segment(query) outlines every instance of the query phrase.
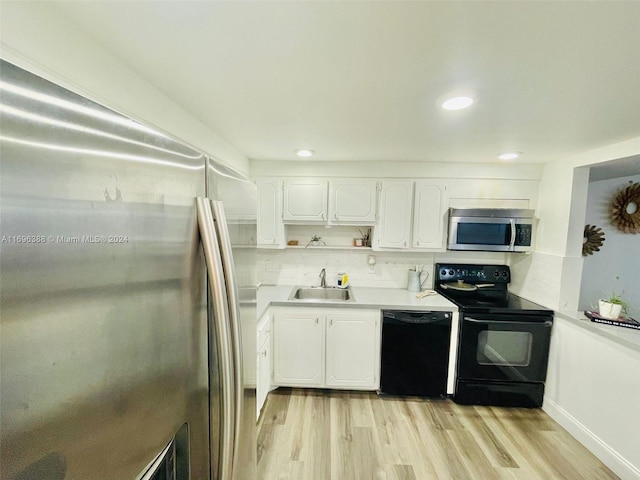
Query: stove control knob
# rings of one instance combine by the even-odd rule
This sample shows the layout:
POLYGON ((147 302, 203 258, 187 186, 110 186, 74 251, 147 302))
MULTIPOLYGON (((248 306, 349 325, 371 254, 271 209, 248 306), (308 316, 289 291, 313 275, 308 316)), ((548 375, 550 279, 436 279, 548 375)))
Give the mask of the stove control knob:
POLYGON ((444 269, 443 268, 440 272, 441 276, 445 276, 447 273, 448 272, 444 269))
POLYGON ((454 270, 449 270, 449 275, 454 275, 454 270))
POLYGON ((507 271, 503 271, 502 273, 502 277, 505 278, 507 278, 507 271))
POLYGON ((498 271, 494 271, 493 276, 496 278, 498 278, 500 274, 498 271))

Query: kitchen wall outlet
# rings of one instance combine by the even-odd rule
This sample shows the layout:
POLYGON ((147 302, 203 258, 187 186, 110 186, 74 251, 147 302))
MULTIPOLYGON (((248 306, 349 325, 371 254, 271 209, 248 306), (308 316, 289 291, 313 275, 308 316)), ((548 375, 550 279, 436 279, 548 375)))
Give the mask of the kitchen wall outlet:
POLYGON ((278 264, 274 262, 267 262, 266 265, 266 271, 269 272, 275 272, 279 271, 278 264))

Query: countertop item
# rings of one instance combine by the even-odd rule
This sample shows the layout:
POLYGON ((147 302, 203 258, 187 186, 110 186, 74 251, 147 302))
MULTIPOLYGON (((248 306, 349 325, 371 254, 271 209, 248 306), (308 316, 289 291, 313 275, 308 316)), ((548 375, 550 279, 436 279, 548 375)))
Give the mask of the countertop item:
POLYGON ((258 312, 262 315, 269 306, 293 306, 302 307, 307 306, 315 308, 367 308, 382 309, 397 309, 417 311, 458 311, 457 306, 439 294, 426 296, 422 298, 416 298, 416 293, 400 288, 350 287, 357 301, 350 303, 337 301, 333 302, 312 303, 299 300, 288 300, 294 285, 262 286, 257 290, 258 312))

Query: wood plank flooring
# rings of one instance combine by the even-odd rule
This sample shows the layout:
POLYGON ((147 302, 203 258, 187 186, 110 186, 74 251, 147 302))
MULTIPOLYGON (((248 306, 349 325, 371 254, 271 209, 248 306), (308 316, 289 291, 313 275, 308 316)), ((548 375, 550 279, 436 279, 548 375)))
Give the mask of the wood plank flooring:
POLYGON ((411 480, 442 479, 465 480, 616 479, 619 478, 540 409, 519 409, 495 407, 463 406, 448 400, 408 398, 378 396, 373 392, 363 392, 281 388, 270 393, 258 425, 258 478, 262 480, 411 480))

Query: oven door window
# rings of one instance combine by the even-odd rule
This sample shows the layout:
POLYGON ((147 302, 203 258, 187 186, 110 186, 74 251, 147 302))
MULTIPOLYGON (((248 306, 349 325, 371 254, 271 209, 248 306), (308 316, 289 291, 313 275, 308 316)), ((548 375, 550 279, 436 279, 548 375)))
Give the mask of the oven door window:
POLYGON ((478 343, 476 351, 476 360, 479 365, 493 365, 523 367, 529 366, 531 360, 533 336, 530 332, 508 331, 499 331, 485 330, 478 333, 478 343))
POLYGON ((527 321, 526 316, 499 314, 463 314, 458 351, 457 378, 475 380, 533 382, 544 382, 546 375, 551 329, 552 317, 545 321, 527 321))

